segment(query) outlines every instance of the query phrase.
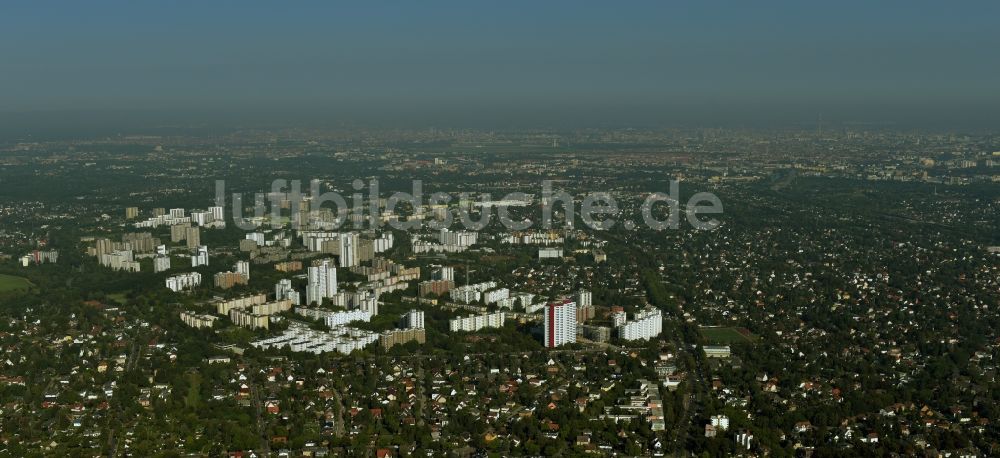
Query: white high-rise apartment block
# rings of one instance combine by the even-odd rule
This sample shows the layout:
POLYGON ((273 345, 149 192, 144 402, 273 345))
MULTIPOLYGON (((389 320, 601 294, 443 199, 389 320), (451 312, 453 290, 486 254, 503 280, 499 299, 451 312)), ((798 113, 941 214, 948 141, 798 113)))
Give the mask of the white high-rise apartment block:
POLYGON ((337 283, 336 268, 330 260, 324 260, 318 265, 308 267, 308 281, 306 293, 306 304, 318 304, 322 303, 323 299, 332 297, 337 294, 337 283))
POLYGON ((250 266, 249 262, 245 261, 237 261, 234 266, 233 271, 239 274, 242 274, 245 278, 249 280, 250 276, 250 266))
POLYGON ((202 245, 198 247, 196 254, 191 256, 191 267, 205 266, 209 265, 209 259, 208 250, 207 246, 202 245))
POLYGON ((360 242, 360 235, 355 232, 342 233, 322 231, 302 231, 300 234, 303 243, 309 251, 319 252, 323 251, 337 255, 339 260, 339 267, 352 267, 358 265, 358 254, 360 242), (333 243, 332 250, 330 244, 326 242, 333 243))
POLYGON ((185 216, 185 210, 182 208, 175 208, 170 210, 170 217, 173 218, 184 218, 185 216))
POLYGON ((167 251, 166 245, 161 245, 156 246, 156 254, 159 255, 164 256, 168 254, 167 251))
POLYGON ((578 307, 584 307, 593 305, 592 300, 592 293, 587 290, 579 290, 576 294, 576 302, 578 307))
POLYGON ((416 309, 412 309, 404 315, 405 328, 412 329, 424 329, 424 312, 416 309))
POLYGON ((245 235, 246 240, 253 240, 257 246, 261 246, 265 245, 265 235, 260 232, 253 232, 245 235))
POLYGON ((657 336, 662 332, 662 315, 660 309, 648 308, 636 314, 633 320, 617 326, 617 330, 619 337, 625 340, 648 340, 657 336))
POLYGON ((335 312, 326 316, 325 321, 327 325, 331 328, 344 325, 354 321, 359 321, 370 322, 372 315, 370 312, 362 310, 353 310, 349 311, 335 312))
POLYGON ((191 212, 190 217, 192 222, 200 226, 206 226, 211 220, 211 213, 206 211, 204 212, 191 212))
POLYGON ((382 253, 391 249, 394 243, 394 235, 390 232, 385 232, 378 237, 373 240, 374 249, 375 253, 382 253))
POLYGON ((492 304, 505 299, 509 298, 509 294, 510 292, 508 288, 501 288, 497 289, 491 290, 485 292, 482 296, 482 300, 487 304, 492 304))
POLYGON ((276 300, 291 300, 292 304, 297 306, 300 305, 300 297, 299 292, 294 290, 290 279, 281 279, 275 286, 275 292, 276 300))
POLYGON ((568 299, 560 302, 553 302, 548 304, 543 312, 544 316, 544 338, 543 342, 546 348, 554 348, 566 344, 576 342, 576 304, 568 299))
POLYGON ((504 311, 495 313, 483 315, 475 315, 463 318, 458 318, 449 320, 449 327, 450 331, 466 331, 470 332, 479 330, 486 327, 504 327, 505 317, 504 311))
POLYGON ((612 326, 616 328, 621 326, 625 324, 627 320, 626 312, 621 311, 619 312, 615 312, 611 314, 612 322, 612 326))
POLYGON ((739 446, 748 450, 751 448, 751 444, 753 440, 754 436, 750 432, 746 431, 739 431, 735 436, 735 440, 738 445, 739 446))
POLYGON ((480 291, 466 287, 453 288, 449 293, 452 300, 461 303, 468 304, 479 301, 482 294, 480 291))
POLYGON ((172 291, 177 292, 188 289, 193 289, 201 284, 201 274, 197 272, 191 272, 189 273, 181 274, 169 277, 166 280, 166 287, 172 291))
POLYGON ((163 255, 158 255, 153 259, 154 265, 154 272, 162 272, 171 269, 171 261, 169 256, 163 255))
POLYGON ((496 282, 490 281, 491 282, 486 282, 463 286, 455 288, 449 291, 450 296, 452 300, 466 304, 478 301, 482 298, 482 293, 489 290, 497 287, 496 282))
POLYGON ((323 250, 323 243, 327 241, 334 240, 338 237, 338 234, 333 232, 317 231, 301 231, 299 234, 302 240, 303 245, 310 251, 316 252, 323 250))
POLYGON ((121 270, 134 272, 138 272, 140 269, 140 264, 136 261, 134 261, 134 253, 130 250, 114 250, 113 252, 100 255, 100 263, 114 270, 121 270))
POLYGON ((378 341, 379 334, 358 329, 342 328, 339 333, 314 330, 303 324, 292 322, 287 330, 280 335, 250 343, 255 347, 264 349, 271 348, 287 348, 295 352, 307 352, 317 354, 334 351, 346 354, 364 347, 378 341))
POLYGON ((442 245, 452 245, 466 247, 474 245, 477 241, 478 233, 469 231, 450 231, 446 228, 441 228, 439 240, 442 245))
POLYGON ((454 267, 444 266, 433 271, 432 276, 434 280, 445 280, 454 281, 454 267))
POLYGON ((507 297, 509 298, 502 299, 497 301, 496 304, 498 308, 513 309, 515 304, 517 301, 517 297, 507 297))
POLYGON ((223 206, 214 206, 208 208, 209 213, 211 213, 212 219, 214 221, 223 221, 224 219, 223 206))
POLYGON ((711 417, 710 416, 710 421, 711 425, 723 431, 728 430, 729 426, 729 417, 722 415, 716 415, 711 417))
POLYGON ((371 313, 373 316, 378 315, 378 296, 369 290, 361 290, 359 291, 352 292, 348 300, 350 307, 359 309, 371 313))
POLYGON ((352 267, 358 265, 357 257, 359 241, 359 235, 356 233, 345 233, 338 236, 339 244, 339 263, 340 267, 352 267))
POLYGON ((525 313, 532 314, 537 312, 545 308, 546 304, 544 302, 540 302, 535 304, 527 303, 524 304, 525 313))

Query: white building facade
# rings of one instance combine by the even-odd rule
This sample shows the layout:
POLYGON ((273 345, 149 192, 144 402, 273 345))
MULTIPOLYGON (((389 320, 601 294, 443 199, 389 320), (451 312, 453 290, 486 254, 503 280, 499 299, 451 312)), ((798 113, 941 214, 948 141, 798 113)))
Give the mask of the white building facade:
POLYGON ((544 327, 543 344, 548 348, 554 348, 562 345, 576 342, 576 303, 569 300, 565 300, 560 302, 553 302, 548 304, 543 312, 544 316, 544 327))
POLYGON ((308 281, 306 293, 306 304, 318 304, 322 303, 324 298, 331 298, 337 294, 337 274, 336 267, 331 260, 323 260, 317 265, 308 267, 308 281))
POLYGON ((189 273, 181 274, 169 277, 166 280, 166 287, 174 292, 178 292, 183 290, 192 289, 195 287, 200 286, 201 282, 201 274, 197 272, 191 272, 189 273))
POLYGON ((637 313, 632 321, 627 321, 617 327, 617 331, 620 338, 624 340, 648 340, 657 337, 662 331, 662 315, 659 309, 649 308, 637 313))

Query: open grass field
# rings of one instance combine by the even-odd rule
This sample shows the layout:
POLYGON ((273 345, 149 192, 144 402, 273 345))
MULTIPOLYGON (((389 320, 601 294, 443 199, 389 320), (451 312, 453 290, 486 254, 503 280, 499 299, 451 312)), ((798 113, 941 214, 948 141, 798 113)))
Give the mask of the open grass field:
POLYGON ((3 274, 0 274, 0 292, 5 292, 17 290, 26 289, 33 285, 31 282, 25 278, 21 277, 3 274))
POLYGON ((721 345, 741 343, 751 343, 756 341, 756 337, 745 328, 729 327, 700 327, 699 331, 709 344, 717 345, 721 345))

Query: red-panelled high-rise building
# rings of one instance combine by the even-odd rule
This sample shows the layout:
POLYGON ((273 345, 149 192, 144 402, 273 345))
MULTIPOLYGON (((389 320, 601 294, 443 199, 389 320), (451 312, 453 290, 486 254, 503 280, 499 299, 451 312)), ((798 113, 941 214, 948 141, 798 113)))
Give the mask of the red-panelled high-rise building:
POLYGON ((576 342, 576 303, 568 300, 554 302, 547 304, 544 314, 544 345, 549 348, 557 347, 564 344, 576 342))

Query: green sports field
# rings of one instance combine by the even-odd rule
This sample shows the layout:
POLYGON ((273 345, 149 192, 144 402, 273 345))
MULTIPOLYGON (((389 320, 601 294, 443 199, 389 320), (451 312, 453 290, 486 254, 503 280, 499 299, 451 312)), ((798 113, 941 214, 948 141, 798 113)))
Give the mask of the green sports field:
POLYGON ((700 327, 699 331, 709 344, 720 345, 742 343, 751 343, 755 341, 756 337, 744 328, 730 327, 700 327))
POLYGON ((0 292, 5 292, 29 288, 33 284, 25 278, 21 277, 3 274, 0 274, 0 292))

